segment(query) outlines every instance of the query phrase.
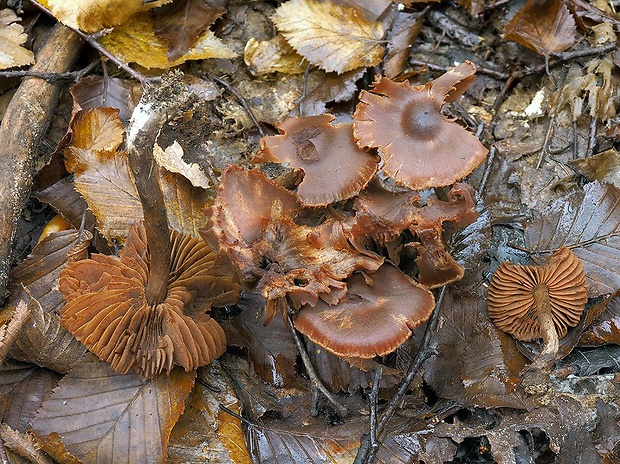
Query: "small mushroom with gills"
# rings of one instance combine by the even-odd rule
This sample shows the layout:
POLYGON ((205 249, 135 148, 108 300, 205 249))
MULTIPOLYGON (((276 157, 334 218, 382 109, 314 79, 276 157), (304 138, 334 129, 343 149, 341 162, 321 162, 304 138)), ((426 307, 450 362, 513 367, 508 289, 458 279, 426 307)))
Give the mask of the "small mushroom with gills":
POLYGON ((559 339, 566 335, 568 328, 577 325, 587 301, 587 286, 583 264, 568 247, 562 247, 551 255, 547 263, 541 266, 522 266, 504 262, 497 269, 489 285, 487 304, 490 318, 498 328, 522 341, 529 341, 542 337, 543 345, 539 354, 521 375, 523 386, 530 392, 536 392, 548 374, 547 371, 556 359, 559 347, 559 339))
POLYGON ((386 355, 393 351, 410 337, 413 329, 427 320, 430 316, 435 305, 433 294, 425 287, 415 282, 393 265, 387 263, 382 266, 370 277, 357 273, 347 279, 348 290, 345 298, 336 305, 331 306, 321 300, 313 307, 306 305, 302 307, 294 322, 296 329, 313 341, 332 353, 342 357, 369 358, 386 355))

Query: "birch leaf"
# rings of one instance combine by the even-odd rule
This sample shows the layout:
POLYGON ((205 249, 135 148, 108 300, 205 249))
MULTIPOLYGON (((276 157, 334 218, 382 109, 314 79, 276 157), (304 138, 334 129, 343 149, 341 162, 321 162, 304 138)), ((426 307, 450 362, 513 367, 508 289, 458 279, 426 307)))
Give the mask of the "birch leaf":
POLYGON ((4 69, 29 65, 34 63, 34 56, 33 52, 22 47, 27 38, 22 26, 16 22, 21 19, 9 8, 0 10, 0 69, 4 69))
POLYGON ((381 61, 384 51, 381 41, 384 33, 381 23, 377 21, 370 21, 361 16, 355 9, 337 5, 329 1, 305 0, 291 0, 279 6, 273 18, 275 25, 293 48, 311 63, 329 72, 343 73, 357 68, 374 66, 381 61))

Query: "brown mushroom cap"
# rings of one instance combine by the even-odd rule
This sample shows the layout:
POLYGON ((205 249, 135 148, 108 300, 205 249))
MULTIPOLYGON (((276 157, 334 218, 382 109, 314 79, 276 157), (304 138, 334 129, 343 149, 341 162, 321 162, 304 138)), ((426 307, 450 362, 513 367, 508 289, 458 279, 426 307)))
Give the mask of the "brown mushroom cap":
POLYGON ((567 332, 568 328, 577 325, 587 300, 587 286, 583 265, 570 249, 562 247, 551 256, 546 265, 540 266, 525 266, 515 265, 505 262, 500 265, 494 274, 488 289, 488 296, 487 300, 489 315, 498 328, 520 340, 527 341, 541 337, 539 321, 536 314, 537 310, 534 297, 534 289, 543 286, 547 289, 552 317, 558 336, 563 337, 567 332))
POLYGON ((429 318, 434 306, 434 297, 428 289, 414 282, 393 265, 385 263, 368 281, 360 274, 353 274, 347 281, 348 290, 344 299, 334 307, 320 301, 315 307, 303 306, 295 320, 295 327, 312 341, 338 356, 368 358, 385 355, 393 351, 411 336, 411 331, 429 318))
POLYGON ((467 61, 424 86, 412 87, 407 82, 397 83, 384 76, 379 77, 371 91, 362 91, 359 97, 360 101, 354 115, 354 136, 359 147, 381 147, 385 173, 400 183, 414 189, 449 185, 471 173, 484 159, 488 151, 475 136, 457 124, 445 118, 440 112, 445 101, 452 101, 462 94, 471 82, 476 69, 473 63, 467 61))
POLYGON ((239 286, 228 277, 218 274, 217 255, 201 240, 172 232, 171 269, 167 295, 162 303, 155 305, 147 304, 145 292, 149 270, 149 257, 144 228, 133 226, 119 257, 94 254, 92 258, 70 263, 61 273, 60 290, 66 302, 60 314, 62 323, 75 337, 100 358, 110 363, 116 371, 124 374, 133 368, 140 377, 152 378, 165 371, 169 373, 174 364, 179 365, 188 371, 207 364, 222 354, 227 347, 224 332, 217 322, 204 313, 206 307, 192 308, 194 294, 201 296, 204 304, 214 301, 226 304, 238 300, 239 286), (192 315, 185 314, 187 309, 192 315))
POLYGON ((325 114, 317 116, 289 118, 276 125, 282 135, 264 137, 261 141, 259 152, 252 162, 269 162, 289 163, 292 168, 304 170, 304 177, 297 189, 298 200, 306 206, 324 206, 330 203, 350 198, 358 193, 366 186, 377 170, 379 157, 362 150, 357 146, 353 138, 351 124, 330 124, 334 119, 334 115, 325 114))

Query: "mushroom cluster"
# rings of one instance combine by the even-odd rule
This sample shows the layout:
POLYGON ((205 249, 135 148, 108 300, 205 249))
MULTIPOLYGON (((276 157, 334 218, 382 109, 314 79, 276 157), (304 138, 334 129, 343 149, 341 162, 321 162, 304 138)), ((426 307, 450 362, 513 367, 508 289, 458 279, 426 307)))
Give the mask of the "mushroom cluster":
POLYGON ((487 149, 468 131, 441 115, 441 106, 460 97, 472 80, 476 67, 468 61, 422 87, 394 83, 383 76, 377 79, 371 92, 362 92, 352 124, 333 124, 333 115, 290 118, 277 125, 280 135, 263 137, 253 163, 276 162, 288 164, 303 179, 289 191, 261 171, 230 167, 223 172, 217 197, 208 211, 208 224, 200 233, 213 248, 230 258, 244 286, 266 297, 265 323, 290 307, 296 310, 295 327, 320 346, 340 356, 367 358, 390 353, 411 336, 411 330, 428 319, 435 305, 431 289, 462 279, 464 270, 447 252, 445 222, 462 228, 476 219, 475 194, 470 185, 454 183, 471 172, 486 157, 487 149), (447 195, 433 194, 424 203, 415 189, 452 185, 447 195), (379 169, 402 187, 392 192, 377 174, 379 169), (399 268, 404 264, 412 271, 407 275, 399 268))
POLYGON ((181 366, 187 371, 195 369, 222 355, 226 348, 224 329, 205 312, 212 306, 231 304, 237 301, 240 287, 231 277, 227 264, 200 239, 171 231, 171 265, 165 298, 162 302, 150 303, 146 295, 150 266, 149 251, 144 228, 141 224, 132 228, 118 257, 94 253, 90 258, 69 263, 61 273, 60 290, 66 302, 60 313, 61 322, 74 336, 101 359, 109 362, 114 370, 124 374, 133 369, 142 378, 153 378, 163 372, 169 373, 175 364, 181 366))

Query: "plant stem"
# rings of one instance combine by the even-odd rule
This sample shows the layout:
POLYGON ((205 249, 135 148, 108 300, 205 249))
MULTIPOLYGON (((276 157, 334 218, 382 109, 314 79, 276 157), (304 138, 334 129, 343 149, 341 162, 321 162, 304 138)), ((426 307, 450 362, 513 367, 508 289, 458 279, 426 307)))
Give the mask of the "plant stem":
POLYGON ((559 340, 555 326, 552 317, 547 285, 538 285, 534 290, 534 297, 538 312, 538 321, 540 326, 541 334, 543 341, 543 347, 540 353, 532 364, 532 366, 543 368, 548 367, 549 363, 554 361, 559 348, 559 340))

